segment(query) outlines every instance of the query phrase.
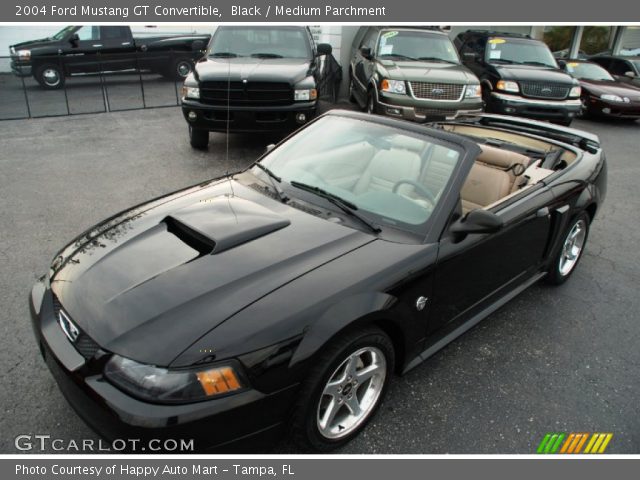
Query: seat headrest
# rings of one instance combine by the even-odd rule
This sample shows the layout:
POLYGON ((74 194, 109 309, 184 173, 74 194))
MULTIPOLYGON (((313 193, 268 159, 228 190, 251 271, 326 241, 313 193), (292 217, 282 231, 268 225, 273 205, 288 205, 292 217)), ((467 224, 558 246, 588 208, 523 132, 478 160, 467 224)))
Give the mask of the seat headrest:
POLYGON ((424 149, 426 145, 424 141, 405 135, 396 135, 391 141, 392 147, 398 149, 403 149, 411 151, 416 153, 420 153, 424 149))
POLYGON ((490 165, 501 168, 506 169, 516 163, 520 163, 526 167, 529 163, 529 157, 518 153, 482 144, 480 144, 481 152, 477 158, 477 160, 488 165, 490 165))

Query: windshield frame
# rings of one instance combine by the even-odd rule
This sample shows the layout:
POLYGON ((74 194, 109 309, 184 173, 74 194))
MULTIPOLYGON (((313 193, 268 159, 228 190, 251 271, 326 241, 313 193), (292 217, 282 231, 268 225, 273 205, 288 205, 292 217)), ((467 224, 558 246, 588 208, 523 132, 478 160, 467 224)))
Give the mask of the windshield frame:
MULTIPOLYGON (((448 40, 451 46, 453 54, 455 58, 449 61, 446 59, 442 59, 442 64, 458 65, 462 65, 460 56, 452 40, 445 34, 440 34, 431 30, 410 29, 402 28, 385 28, 379 30, 376 40, 375 49, 373 53, 376 58, 382 58, 380 51, 380 42, 383 35, 390 32, 397 31, 397 32, 410 33, 422 35, 427 38, 432 38, 437 39, 441 38, 448 40)), ((440 63, 436 61, 422 60, 414 59, 416 60, 405 60, 408 61, 440 63)), ((389 57, 393 57, 392 53, 389 57)))
POLYGON ((237 55, 234 57, 216 57, 215 54, 225 52, 214 52, 215 43, 218 39, 221 32, 235 29, 244 30, 285 30, 300 31, 305 39, 305 48, 307 55, 304 57, 291 57, 285 56, 273 58, 280 58, 311 61, 314 56, 314 47, 311 42, 313 42, 305 27, 286 25, 276 25, 272 26, 262 25, 221 25, 217 28, 212 37, 208 47, 207 58, 209 59, 224 58, 261 58, 250 55, 237 55))
MULTIPOLYGON (((368 221, 381 228, 380 237, 388 239, 411 238, 411 243, 429 243, 437 240, 457 201, 458 196, 453 194, 454 190, 459 189, 473 163, 470 159, 475 159, 480 150, 474 142, 443 131, 418 124, 413 124, 386 117, 378 116, 370 119, 368 115, 358 112, 334 110, 318 117, 291 136, 287 137, 270 150, 266 152, 244 170, 255 176, 254 170, 255 164, 267 159, 295 137, 318 122, 328 117, 339 117, 389 127, 401 134, 429 143, 445 147, 458 152, 458 157, 439 198, 425 222, 417 224, 406 223, 399 219, 392 223, 386 221, 383 215, 367 210, 363 207, 356 211, 368 221)), ((290 198, 295 198, 341 215, 342 211, 316 195, 292 186, 289 179, 282 179, 281 185, 290 198)), ((344 226, 371 234, 371 231, 357 221, 352 221, 348 216, 344 226)), ((266 164, 270 169, 273 165, 266 164)))

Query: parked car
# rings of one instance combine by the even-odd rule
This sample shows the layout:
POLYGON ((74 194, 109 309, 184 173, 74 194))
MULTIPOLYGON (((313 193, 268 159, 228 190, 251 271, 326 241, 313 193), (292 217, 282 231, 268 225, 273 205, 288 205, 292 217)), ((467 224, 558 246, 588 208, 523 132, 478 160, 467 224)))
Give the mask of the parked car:
POLYGON ((352 42, 350 68, 350 98, 370 113, 377 113, 419 122, 436 117, 453 118, 460 114, 480 112, 483 106, 479 81, 471 71, 461 64, 459 56, 446 33, 434 28, 369 26, 360 28, 352 42))
POLYGON ((87 230, 56 254, 47 274, 35 284, 29 300, 37 344, 62 391, 82 418, 106 438, 190 438, 198 450, 239 440, 290 429, 300 447, 324 451, 345 444, 362 430, 379 406, 393 373, 406 373, 539 279, 560 285, 572 275, 585 249, 590 226, 606 194, 606 163, 598 138, 590 133, 517 117, 484 115, 426 125, 370 114, 334 110, 316 119, 276 146, 245 170, 195 185, 124 211, 87 230))
POLYGON ((598 64, 588 61, 570 59, 565 62, 559 62, 562 68, 579 80, 582 90, 581 98, 583 109, 581 114, 585 115, 611 117, 635 120, 640 118, 640 88, 617 80, 598 64))
MULTIPOLYGON (((570 49, 568 47, 567 49, 557 50, 559 51, 554 51, 553 54, 556 59, 566 59, 569 57, 570 53, 570 49)), ((584 51, 579 49, 578 54, 578 58, 581 59, 586 59, 588 58, 588 54, 584 51)))
POLYGON ((209 141, 209 132, 242 132, 271 131, 282 132, 292 130, 312 119, 316 115, 318 94, 317 85, 320 73, 320 56, 330 54, 332 49, 330 44, 315 44, 308 26, 219 26, 213 37, 208 58, 197 65, 194 71, 185 81, 182 96, 182 110, 188 124, 191 145, 195 148, 207 148, 209 141))
POLYGON ((623 56, 595 56, 590 58, 590 61, 596 63, 601 66, 618 80, 624 82, 640 87, 640 56, 633 57, 623 56))
POLYGON ((561 124, 568 125, 581 110, 579 82, 560 69, 547 45, 526 35, 497 32, 469 30, 461 33, 456 37, 455 44, 465 63, 480 79, 487 112, 492 112, 548 120, 561 124))
POLYGON ((58 89, 64 87, 66 76, 104 72, 139 71, 137 70, 156 72, 169 78, 183 80, 192 70, 195 62, 204 55, 211 35, 188 35, 135 38, 129 26, 105 26, 86 25, 82 26, 67 26, 51 37, 10 45, 11 67, 14 74, 23 77, 33 76, 40 85, 47 89, 58 89))

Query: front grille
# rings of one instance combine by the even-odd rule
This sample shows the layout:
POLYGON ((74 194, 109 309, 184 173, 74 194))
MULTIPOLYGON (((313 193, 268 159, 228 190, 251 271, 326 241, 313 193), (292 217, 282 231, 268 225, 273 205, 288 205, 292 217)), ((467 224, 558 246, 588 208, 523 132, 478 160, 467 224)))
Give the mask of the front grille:
POLYGON ((561 84, 557 84, 545 82, 534 82, 524 81, 519 83, 523 96, 530 98, 546 99, 563 100, 567 98, 571 87, 561 84))
POLYGON ((294 102, 293 89, 288 83, 280 82, 247 82, 233 81, 229 82, 225 81, 212 81, 208 82, 202 82, 200 86, 200 101, 205 104, 226 106, 227 102, 231 106, 273 106, 288 105, 294 102))
POLYGON ((416 114, 427 117, 453 117, 457 115, 458 111, 454 109, 444 109, 426 108, 416 107, 415 110, 416 114))
MULTIPOLYGON (((76 349, 85 359, 89 359, 93 357, 97 352, 100 348, 98 344, 85 333, 81 329, 76 341, 72 343, 76 349)), ((57 322, 59 313, 62 309, 62 306, 56 296, 53 296, 53 301, 54 313, 57 322)))
POLYGON ((440 83, 418 82, 409 82, 414 97, 421 99, 457 101, 461 99, 465 85, 440 83))

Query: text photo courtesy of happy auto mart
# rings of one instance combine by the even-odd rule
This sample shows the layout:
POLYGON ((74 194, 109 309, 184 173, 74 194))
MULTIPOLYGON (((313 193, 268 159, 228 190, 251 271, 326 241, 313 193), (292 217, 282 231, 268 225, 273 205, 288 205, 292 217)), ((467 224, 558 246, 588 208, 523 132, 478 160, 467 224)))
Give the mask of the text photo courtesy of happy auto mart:
POLYGON ((5 387, 0 392, 0 453, 223 453, 484 454, 638 453, 637 378, 640 300, 636 294, 640 265, 635 249, 640 229, 632 214, 640 209, 637 154, 640 142, 640 26, 396 26, 238 24, 190 25, 0 25, 0 179, 4 307, 0 314, 5 387))

